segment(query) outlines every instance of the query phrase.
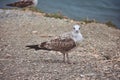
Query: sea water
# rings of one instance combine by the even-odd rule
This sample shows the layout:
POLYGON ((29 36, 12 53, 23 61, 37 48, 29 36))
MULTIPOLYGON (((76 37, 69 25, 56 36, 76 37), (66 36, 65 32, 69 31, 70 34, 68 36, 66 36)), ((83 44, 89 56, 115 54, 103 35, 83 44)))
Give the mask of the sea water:
MULTIPOLYGON (((64 15, 70 18, 77 20, 81 20, 86 19, 86 18, 91 20, 95 19, 97 21, 102 22, 106 22, 110 21, 115 24, 119 29, 120 27, 120 0, 38 0, 39 4, 38 2, 37 8, 38 8, 43 11, 47 13, 55 13, 59 12, 64 15)), ((0 0, 0 8, 10 8, 4 5, 8 4, 6 3, 10 3, 18 0, 0 0)))

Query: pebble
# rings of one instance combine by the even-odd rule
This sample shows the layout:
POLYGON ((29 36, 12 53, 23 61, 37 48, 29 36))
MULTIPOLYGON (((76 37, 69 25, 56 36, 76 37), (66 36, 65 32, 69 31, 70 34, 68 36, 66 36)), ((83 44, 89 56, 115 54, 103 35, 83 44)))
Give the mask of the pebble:
POLYGON ((32 31, 33 34, 37 34, 39 32, 37 31, 32 31))
POLYGON ((13 56, 11 54, 7 54, 6 53, 5 58, 9 58, 13 56))

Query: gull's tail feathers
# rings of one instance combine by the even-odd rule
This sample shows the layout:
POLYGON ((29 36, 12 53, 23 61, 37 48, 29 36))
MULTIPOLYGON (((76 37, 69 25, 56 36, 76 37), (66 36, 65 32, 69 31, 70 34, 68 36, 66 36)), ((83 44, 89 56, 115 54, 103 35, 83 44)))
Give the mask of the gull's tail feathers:
POLYGON ((28 47, 28 49, 32 49, 39 50, 40 49, 38 45, 28 45, 25 47, 28 47))
POLYGON ((25 46, 29 49, 40 50, 46 50, 50 51, 51 49, 44 47, 46 43, 47 42, 44 42, 38 45, 29 45, 25 46))

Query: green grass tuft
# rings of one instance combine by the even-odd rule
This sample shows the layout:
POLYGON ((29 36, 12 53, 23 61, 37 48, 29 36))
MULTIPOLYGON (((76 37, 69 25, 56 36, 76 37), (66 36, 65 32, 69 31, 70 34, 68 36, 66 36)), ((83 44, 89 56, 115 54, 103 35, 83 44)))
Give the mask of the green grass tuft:
POLYGON ((62 14, 58 12, 59 13, 47 13, 43 16, 48 17, 55 18, 64 19, 68 17, 62 15, 62 14))
MULTIPOLYGON (((45 13, 43 11, 35 7, 30 7, 28 8, 27 9, 32 11, 34 12, 45 13)), ((23 8, 23 10, 27 10, 26 9, 26 8, 23 8)))
POLYGON ((89 23, 96 22, 96 20, 94 19, 91 20, 87 18, 86 18, 81 21, 85 22, 86 24, 89 23))
POLYGON ((116 25, 111 22, 113 21, 108 21, 104 23, 109 27, 112 27, 117 28, 117 26, 116 25))

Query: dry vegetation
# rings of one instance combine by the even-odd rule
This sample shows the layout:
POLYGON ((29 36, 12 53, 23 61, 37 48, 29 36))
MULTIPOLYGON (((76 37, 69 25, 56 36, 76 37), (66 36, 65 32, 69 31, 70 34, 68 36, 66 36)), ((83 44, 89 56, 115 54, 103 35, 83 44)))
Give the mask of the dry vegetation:
POLYGON ((58 19, 45 17, 40 13, 33 12, 29 11, 11 10, 0 10, 0 80, 120 80, 120 30, 108 26, 104 24, 96 23, 92 22, 87 24, 83 24, 83 22, 78 22, 67 19, 58 19), (37 44, 41 42, 52 38, 53 37, 63 33, 71 30, 72 26, 77 23, 81 25, 81 32, 85 38, 83 42, 74 50, 69 53, 70 60, 76 64, 71 64, 63 63, 62 60, 62 54, 58 52, 50 51, 51 52, 45 51, 41 51, 27 50, 25 46, 29 44, 37 44))

